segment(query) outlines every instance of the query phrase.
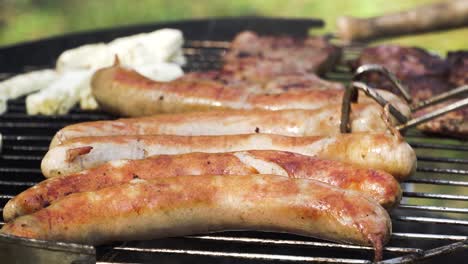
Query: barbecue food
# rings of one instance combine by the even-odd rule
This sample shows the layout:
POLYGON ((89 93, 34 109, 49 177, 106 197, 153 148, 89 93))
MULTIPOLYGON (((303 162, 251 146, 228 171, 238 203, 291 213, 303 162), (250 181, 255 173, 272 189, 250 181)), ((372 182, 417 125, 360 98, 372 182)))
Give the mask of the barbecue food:
POLYGON ((264 81, 277 75, 300 73, 322 73, 328 70, 336 63, 340 56, 340 49, 332 45, 329 41, 322 37, 294 38, 287 36, 259 36, 255 33, 250 31, 245 31, 238 34, 232 42, 229 50, 224 57, 224 62, 223 70, 235 74, 237 78, 243 80, 264 81))
MULTIPOLYGON (((323 136, 339 134, 341 108, 340 104, 313 110, 302 110, 294 109, 274 111, 262 110, 241 110, 194 112, 174 114, 158 115, 149 117, 129 118, 110 121, 99 121, 79 123, 68 126, 57 132, 51 143, 51 147, 55 146, 74 138, 92 136, 137 135, 154 135, 158 134, 195 136, 202 135, 226 135, 259 133, 276 134, 290 136, 323 136)), ((382 108, 374 104, 353 104, 351 114, 351 126, 353 132, 385 132, 388 128, 382 117, 382 108)))
POLYGON ((170 62, 183 65, 186 59, 181 53, 184 42, 183 32, 177 29, 163 28, 151 32, 141 33, 123 37, 117 38, 108 43, 97 43, 84 45, 64 51, 57 60, 56 65, 57 70, 62 72, 67 71, 90 69, 96 69, 112 65, 115 56, 118 56, 124 65, 135 67, 136 66, 147 66, 161 63, 170 62))
MULTIPOLYGON (((333 104, 341 104, 344 91, 340 89, 327 90, 305 89, 307 90, 297 89, 280 93, 254 93, 248 88, 243 89, 226 86, 219 82, 200 80, 187 81, 182 79, 169 82, 158 82, 147 79, 134 71, 117 66, 102 69, 96 72, 92 81, 93 94, 102 108, 112 113, 125 116, 146 116, 161 113, 167 113, 208 110, 239 109, 262 109, 271 110, 294 109, 315 109, 333 104)), ((393 94, 386 92, 381 94, 404 113, 409 113, 407 105, 399 98, 393 94)), ((368 102, 373 100, 362 95, 361 102, 368 102)))
POLYGON ((187 73, 179 78, 179 80, 190 81, 212 81, 236 88, 241 86, 243 90, 247 88, 254 92, 259 92, 278 93, 290 90, 307 89, 327 90, 328 89, 344 89, 344 85, 338 82, 336 82, 325 80, 312 73, 277 74, 265 80, 239 79, 235 72, 228 72, 220 70, 221 71, 191 72, 187 73))
POLYGON ((66 176, 48 179, 21 193, 9 201, 3 210, 4 221, 9 221, 19 216, 32 213, 51 204, 56 200, 73 193, 98 190, 103 188, 128 182, 135 178, 149 180, 161 177, 167 177, 187 175, 229 175, 268 174, 272 173, 276 175, 317 180, 344 189, 357 191, 369 196, 386 208, 391 208, 399 201, 401 194, 399 184, 391 175, 381 171, 361 168, 336 161, 324 160, 289 152, 273 151, 255 151, 223 153, 193 153, 178 155, 160 155, 141 160, 126 160, 112 161, 93 169, 66 176))
MULTIPOLYGON (((438 56, 431 54, 421 48, 407 47, 388 44, 365 48, 359 57, 356 61, 351 62, 353 68, 357 68, 361 65, 368 64, 379 64, 384 66, 401 80, 411 79, 423 76, 428 77, 444 78, 448 75, 450 67, 448 63, 438 56)), ((381 82, 380 76, 370 76, 371 80, 381 82)))
MULTIPOLYGON (((91 77, 94 73, 89 70, 77 70, 73 71, 68 71, 61 74, 46 87, 38 92, 27 96, 25 101, 26 105, 26 110, 29 115, 36 115, 40 114, 45 115, 62 115, 68 113, 75 104, 81 100, 83 91, 89 90, 91 77)), ((86 105, 95 105, 97 108, 97 103, 86 103, 86 105)))
MULTIPOLYGON (((460 52, 450 54, 447 61, 435 55, 430 54, 421 49, 391 45, 381 45, 381 46, 366 48, 362 53, 358 60, 352 63, 352 67, 356 68, 361 65, 366 64, 379 64, 384 66, 391 71, 408 87, 413 98, 416 103, 426 100, 436 95, 450 90, 450 89, 464 84, 468 62, 466 53, 460 52), (463 63, 466 59, 467 63, 463 63)), ((452 112, 418 126, 419 129, 425 132, 441 134, 465 138, 468 137, 468 126, 467 128, 468 113, 468 109, 462 109, 452 112)), ((394 92, 396 92, 387 80, 376 74, 368 74, 367 76, 370 82, 375 86, 381 88, 387 88, 394 92)), ((432 107, 423 111, 415 113, 416 117, 436 108, 432 107)), ((442 104, 438 104, 437 108, 449 104, 451 101, 442 104)))
POLYGON ((453 52, 448 52, 447 59, 450 65, 450 72, 449 79, 450 83, 456 86, 468 85, 468 51, 457 51, 453 52))
MULTIPOLYGON (((450 112, 444 115, 443 116, 422 124, 417 127, 427 133, 448 135, 462 139, 468 139, 468 107, 464 108, 450 112)), ((454 102, 454 100, 448 101, 448 102, 434 106, 431 106, 422 110, 418 112, 418 116, 433 111, 444 105, 447 105, 454 102)))
POLYGON ((124 65, 134 68, 143 75, 159 81, 171 80, 183 74, 182 69, 175 63, 184 64, 185 58, 182 54, 183 35, 181 31, 173 29, 162 29, 149 33, 145 33, 116 39, 108 44, 101 43, 84 45, 76 48, 64 51, 57 60, 56 70, 49 69, 35 71, 18 75, 0 83, 0 114, 6 111, 6 101, 34 92, 26 97, 26 110, 29 115, 54 115, 67 113, 79 101, 81 109, 92 110, 97 108, 97 103, 91 94, 90 79, 96 69, 112 65, 114 58, 117 54, 124 65))
POLYGON ((41 167, 43 174, 47 177, 52 177, 70 174, 98 166, 111 160, 130 159, 142 159, 152 155, 169 154, 181 154, 193 152, 201 152, 214 153, 249 150, 274 150, 287 151, 315 157, 340 161, 369 168, 384 170, 400 180, 405 179, 414 171, 416 164, 415 154, 411 147, 399 137, 384 134, 362 133, 353 133, 324 137, 291 137, 269 134, 229 135, 219 136, 184 136, 164 135, 142 136, 118 136, 75 138, 49 150, 42 161, 41 167))
POLYGON ((388 241, 391 231, 391 221, 386 211, 373 200, 357 192, 337 188, 317 181, 269 175, 249 175, 243 176, 232 175, 228 176, 184 176, 161 178, 149 181, 138 179, 129 183, 106 188, 97 191, 72 194, 33 214, 20 217, 4 225, 2 232, 23 237, 91 244, 95 245, 118 240, 148 239, 229 230, 260 230, 292 233, 329 240, 373 246, 376 251, 376 260, 381 258, 383 244, 388 241))
POLYGON ((17 75, 13 77, 6 80, 0 82, 0 114, 6 113, 7 109, 7 100, 11 99, 15 99, 25 95, 29 93, 37 91, 42 89, 58 78, 58 73, 53 70, 47 69, 45 70, 39 70, 17 75))

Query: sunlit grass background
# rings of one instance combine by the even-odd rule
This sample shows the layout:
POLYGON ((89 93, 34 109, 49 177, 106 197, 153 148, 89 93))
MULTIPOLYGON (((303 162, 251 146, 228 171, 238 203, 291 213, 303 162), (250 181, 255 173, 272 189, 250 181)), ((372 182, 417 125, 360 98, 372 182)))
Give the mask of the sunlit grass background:
MULTIPOLYGON (((219 16, 237 16, 248 15, 294 17, 316 17, 326 20, 326 28, 318 32, 333 32, 335 28, 335 19, 341 15, 349 15, 361 17, 368 17, 405 9, 437 1, 438 0, 355 0, 351 1, 345 0, 253 0, 218 1, 198 0, 140 0, 134 1, 124 0, 0 0, 0 46, 11 44, 23 41, 32 40, 65 33, 126 25, 183 19, 219 16)), ((413 37, 407 37, 391 40, 403 44, 421 46, 442 54, 449 50, 468 48, 467 41, 468 29, 413 37)))

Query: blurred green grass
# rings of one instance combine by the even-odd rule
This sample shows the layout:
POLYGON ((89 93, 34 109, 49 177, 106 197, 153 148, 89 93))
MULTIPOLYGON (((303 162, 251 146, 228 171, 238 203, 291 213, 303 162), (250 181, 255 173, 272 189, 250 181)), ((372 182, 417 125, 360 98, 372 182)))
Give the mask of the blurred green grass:
MULTIPOLYGON (((124 0, 70 0, 66 1, 56 0, 0 0, 0 46, 71 32, 135 24, 177 20, 182 19, 227 16, 243 16, 248 15, 294 17, 316 17, 326 20, 326 28, 316 33, 334 32, 336 18, 342 15, 349 15, 361 17, 368 17, 401 10, 437 1, 438 0, 396 0, 392 1, 384 0, 325 1, 321 0, 293 0, 289 1, 277 0, 256 0, 216 1, 201 0, 197 1, 149 0, 128 1, 124 0)), ((420 46, 444 55, 447 50, 468 49, 466 41, 468 29, 411 37, 407 37, 390 40, 397 43, 420 46)))

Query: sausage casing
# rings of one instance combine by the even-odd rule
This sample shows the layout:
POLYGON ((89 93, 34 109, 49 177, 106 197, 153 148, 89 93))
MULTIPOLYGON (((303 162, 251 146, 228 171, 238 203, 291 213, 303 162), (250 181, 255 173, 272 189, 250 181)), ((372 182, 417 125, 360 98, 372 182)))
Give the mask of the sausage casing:
MULTIPOLYGON (((214 110, 239 109, 257 109, 272 110, 295 109, 316 109, 336 104, 341 106, 344 90, 339 89, 330 89, 326 90, 310 89, 291 90, 277 93, 254 92, 248 87, 230 87, 217 82, 198 80, 188 80, 180 79, 169 82, 158 82, 148 79, 134 71, 118 66, 114 66, 98 70, 94 75, 92 81, 92 92, 102 109, 118 115, 135 117, 152 115, 160 113, 169 113, 214 110)), ((386 91, 379 90, 380 94, 406 115, 410 116, 410 110, 407 104, 395 95, 386 91)), ((370 102, 373 100, 365 96, 359 96, 359 102, 370 102)))
POLYGON ((51 204, 56 200, 73 193, 98 190, 103 188, 128 182, 135 178, 150 180, 155 178, 185 175, 223 175, 272 174, 294 178, 314 179, 340 188, 358 191, 374 199, 385 208, 391 208, 400 200, 401 192, 398 182, 389 174, 382 171, 361 168, 337 161, 325 160, 288 152, 264 150, 254 150, 250 151, 225 153, 192 153, 177 155, 160 155, 141 160, 122 160, 109 162, 98 167, 67 176, 50 178, 26 190, 9 201, 3 209, 4 220, 8 222, 19 216, 32 213, 51 204))
POLYGON ((340 161, 364 167, 382 170, 391 174, 399 180, 405 179, 413 172, 416 166, 416 157, 413 149, 398 137, 385 134, 359 133, 351 133, 325 137, 291 137, 269 134, 226 135, 222 136, 179 136, 169 135, 96 137, 76 138, 56 147, 50 149, 42 160, 41 167, 43 174, 47 177, 62 176, 98 166, 111 160, 130 159, 142 159, 153 155, 166 154, 181 154, 193 152, 201 152, 214 153, 251 150, 274 150, 287 151, 315 157, 340 161))
MULTIPOLYGON (((158 115, 147 117, 127 118, 109 121, 102 121, 86 122, 70 125, 57 132, 52 141, 51 147, 58 145, 72 138, 92 136, 137 135, 154 135, 158 134, 195 136, 202 135, 226 135, 259 133, 276 134, 290 136, 320 136, 335 135, 340 133, 340 125, 341 105, 332 105, 314 110, 292 109, 275 111, 261 110, 239 110, 194 112, 158 115)), ((388 128, 381 116, 382 108, 378 105, 367 103, 353 104, 351 114, 351 128, 353 132, 385 132, 388 128)))
POLYGON ((146 181, 141 179, 124 184, 102 189, 98 191, 72 194, 35 213, 20 217, 4 225, 2 232, 23 237, 91 244, 96 245, 112 241, 149 239, 228 230, 253 230, 285 232, 331 240, 375 247, 377 260, 381 257, 382 246, 389 238, 391 231, 391 221, 386 211, 378 203, 356 192, 340 189, 317 181, 269 175, 219 176, 205 176, 196 177, 190 176, 169 177, 146 181))

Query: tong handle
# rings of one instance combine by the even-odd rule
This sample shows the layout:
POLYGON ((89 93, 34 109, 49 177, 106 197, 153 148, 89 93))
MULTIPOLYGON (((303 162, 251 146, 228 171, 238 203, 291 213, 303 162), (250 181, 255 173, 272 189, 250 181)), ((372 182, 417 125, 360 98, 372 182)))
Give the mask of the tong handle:
POLYGON ((369 40, 409 34, 414 34, 459 27, 468 26, 468 0, 449 0, 443 2, 417 8, 402 12, 364 19, 349 17, 342 17, 338 18, 337 23, 338 30, 337 34, 342 39, 349 42, 357 40, 369 40))
POLYGON ((465 98, 449 105, 443 107, 434 111, 428 113, 422 116, 414 118, 403 124, 397 126, 396 129, 401 131, 413 127, 431 120, 450 112, 467 107, 468 107, 468 98, 465 98))

